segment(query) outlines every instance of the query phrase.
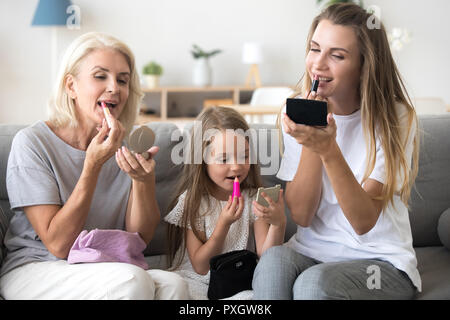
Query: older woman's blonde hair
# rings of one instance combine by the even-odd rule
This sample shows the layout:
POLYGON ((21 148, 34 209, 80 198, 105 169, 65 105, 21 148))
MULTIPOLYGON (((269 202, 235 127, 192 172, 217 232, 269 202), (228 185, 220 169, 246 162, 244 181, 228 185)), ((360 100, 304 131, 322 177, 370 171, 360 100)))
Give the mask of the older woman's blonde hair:
POLYGON ((67 75, 77 76, 81 61, 89 54, 95 50, 100 49, 113 49, 123 54, 127 62, 130 69, 129 94, 128 98, 123 110, 118 119, 124 127, 127 134, 131 131, 136 118, 139 104, 143 96, 140 86, 139 77, 135 67, 135 59, 133 53, 125 43, 110 35, 97 32, 91 32, 82 35, 73 41, 67 49, 63 57, 56 79, 51 97, 48 104, 48 113, 50 123, 57 127, 63 127, 67 126, 74 127, 78 127, 78 122, 74 100, 67 93, 65 87, 65 83, 67 75))

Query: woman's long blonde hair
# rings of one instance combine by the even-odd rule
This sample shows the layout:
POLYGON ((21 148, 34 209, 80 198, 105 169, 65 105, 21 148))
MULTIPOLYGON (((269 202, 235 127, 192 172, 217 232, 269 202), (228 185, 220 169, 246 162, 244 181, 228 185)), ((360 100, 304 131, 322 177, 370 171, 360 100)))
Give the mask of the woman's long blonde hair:
MULTIPOLYGON (((379 138, 384 153, 386 178, 381 197, 377 200, 382 200, 384 209, 389 203, 393 203, 394 194, 398 194, 403 202, 407 205, 410 195, 411 189, 418 172, 419 134, 418 122, 416 113, 391 53, 384 25, 380 21, 379 28, 368 29, 367 22, 373 16, 357 5, 350 4, 335 4, 328 7, 313 20, 306 43, 306 56, 310 50, 312 37, 320 21, 329 20, 334 24, 352 28, 356 35, 361 56, 360 83, 359 91, 362 122, 367 147, 367 157, 368 161, 363 179, 362 184, 367 180, 374 168, 376 159, 376 139, 379 138), (408 161, 405 150, 410 131, 416 127, 413 143, 413 158, 412 167, 408 161), (396 104, 401 104, 406 108, 408 117, 407 127, 401 127, 399 116, 396 111, 396 104), (400 189, 397 188, 400 182, 400 189)), ((306 71, 298 84, 293 97, 310 91, 312 80, 306 71)), ((278 125, 281 129, 281 123, 279 118, 278 125)))
POLYGON ((81 62, 87 55, 95 50, 109 48, 116 50, 124 56, 130 69, 129 94, 128 98, 123 110, 118 119, 124 127, 127 134, 130 132, 135 122, 139 105, 143 95, 140 85, 139 76, 136 70, 134 55, 127 45, 114 37, 107 34, 96 32, 90 32, 82 35, 73 41, 67 49, 64 55, 57 75, 52 94, 47 107, 50 122, 56 127, 62 127, 66 126, 73 127, 78 127, 78 122, 74 100, 66 93, 65 84, 67 75, 77 76, 81 62))
MULTIPOLYGON (((197 238, 203 242, 207 241, 196 227, 200 214, 199 210, 202 199, 208 200, 208 210, 211 210, 210 196, 214 187, 214 183, 209 177, 207 173, 207 164, 202 160, 200 164, 192 163, 194 161, 188 161, 184 165, 182 175, 178 184, 175 196, 168 208, 167 212, 170 212, 175 206, 179 200, 180 195, 186 192, 183 211, 182 222, 183 227, 179 227, 172 224, 168 224, 168 258, 169 266, 175 268, 181 263, 184 256, 186 245, 187 226, 190 226, 197 238), (180 246, 182 249, 182 255, 175 262, 175 255, 180 246)), ((247 123, 240 113, 228 107, 212 107, 204 110, 195 120, 201 122, 202 137, 209 130, 215 129, 222 132, 227 129, 248 131, 249 127, 247 123)), ((259 164, 255 163, 251 163, 249 172, 247 178, 240 183, 241 190, 250 190, 250 195, 254 195, 258 187, 262 186, 259 164)), ((191 160, 195 158, 195 153, 200 151, 195 149, 194 140, 194 130, 192 130, 190 142, 190 154, 191 160)), ((202 138, 201 155, 213 140, 202 138)), ((251 142, 249 140, 250 148, 252 148, 251 142)))

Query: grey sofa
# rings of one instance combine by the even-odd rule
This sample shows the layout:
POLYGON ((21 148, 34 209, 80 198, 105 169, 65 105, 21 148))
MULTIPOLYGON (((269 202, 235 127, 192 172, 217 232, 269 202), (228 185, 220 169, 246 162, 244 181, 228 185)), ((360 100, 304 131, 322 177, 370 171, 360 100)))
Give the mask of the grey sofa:
MULTIPOLYGON (((421 145, 419 174, 412 194, 410 206, 410 219, 415 248, 418 260, 418 266, 423 282, 423 291, 417 295, 416 299, 450 299, 450 167, 450 115, 441 115, 437 116, 420 116, 420 122, 423 133, 423 139, 421 145)), ((157 191, 157 197, 162 214, 164 216, 182 167, 171 162, 171 151, 178 141, 171 141, 172 133, 179 129, 172 123, 150 123, 149 125, 155 132, 157 138, 155 144, 161 147, 156 157, 157 165, 156 173, 157 191)), ((3 238, 10 218, 12 214, 8 199, 5 180, 8 155, 13 137, 23 126, 0 124, 0 242, 1 254, 4 255, 3 238)), ((151 267, 160 268, 165 268, 164 254, 166 250, 165 223, 161 222, 157 229, 155 236, 146 250, 145 254, 151 267)), ((286 240, 290 238, 295 231, 296 227, 287 210, 288 222, 286 240)), ((278 183, 285 185, 272 174, 263 176, 264 184, 268 186, 278 183)), ((254 125, 253 128, 258 129, 260 140, 266 133, 261 129, 269 129, 274 127, 266 125, 254 125)), ((278 139, 271 138, 268 142, 275 143, 272 149, 269 145, 269 150, 278 152, 278 139)), ((0 254, 0 265, 3 258, 0 254)), ((191 126, 187 125, 185 132, 191 126)))

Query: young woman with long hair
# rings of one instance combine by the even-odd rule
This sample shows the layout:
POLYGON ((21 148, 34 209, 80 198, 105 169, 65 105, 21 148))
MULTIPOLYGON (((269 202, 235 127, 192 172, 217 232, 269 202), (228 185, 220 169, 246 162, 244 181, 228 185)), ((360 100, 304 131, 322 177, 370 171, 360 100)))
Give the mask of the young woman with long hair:
POLYGON ((307 39, 306 70, 303 80, 293 97, 307 98, 313 78, 319 78, 318 94, 309 95, 310 99, 326 100, 328 104, 328 125, 322 128, 296 124, 283 113, 281 122, 284 146, 283 159, 277 176, 287 182, 285 199, 293 219, 298 225, 296 233, 286 245, 271 248, 262 257, 255 271, 253 285, 257 299, 409 299, 422 287, 410 230, 407 206, 411 188, 417 173, 418 150, 417 117, 391 54, 384 26, 372 29, 366 26, 371 15, 355 4, 337 4, 328 7, 314 19, 307 39))

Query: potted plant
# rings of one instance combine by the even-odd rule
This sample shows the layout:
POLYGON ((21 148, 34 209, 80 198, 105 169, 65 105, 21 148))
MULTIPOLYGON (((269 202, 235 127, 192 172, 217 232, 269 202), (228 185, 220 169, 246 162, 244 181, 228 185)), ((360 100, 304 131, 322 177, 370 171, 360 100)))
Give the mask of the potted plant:
POLYGON ((159 86, 159 78, 162 74, 163 72, 163 68, 157 63, 153 61, 152 61, 148 63, 143 67, 143 73, 145 81, 146 84, 148 88, 155 88, 159 86))
POLYGON ((218 49, 213 50, 208 52, 203 50, 199 46, 194 44, 192 50, 191 48, 191 53, 194 59, 196 60, 193 73, 193 81, 194 85, 201 86, 207 86, 211 85, 212 73, 211 68, 209 64, 209 58, 218 54, 222 52, 222 50, 218 49))
POLYGON ((363 0, 316 0, 317 4, 321 5, 319 4, 325 3, 324 7, 338 3, 355 3, 362 7, 364 7, 363 2, 363 0))

